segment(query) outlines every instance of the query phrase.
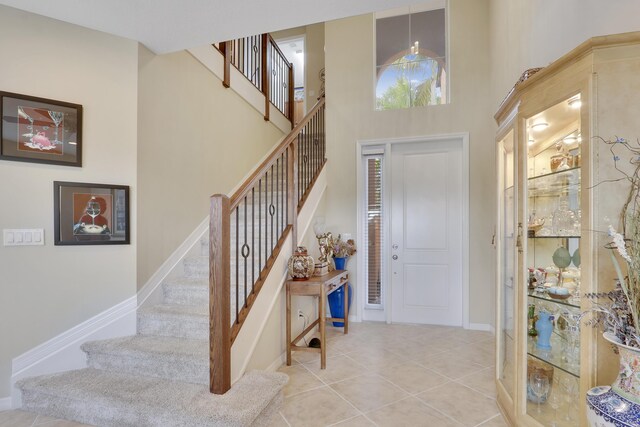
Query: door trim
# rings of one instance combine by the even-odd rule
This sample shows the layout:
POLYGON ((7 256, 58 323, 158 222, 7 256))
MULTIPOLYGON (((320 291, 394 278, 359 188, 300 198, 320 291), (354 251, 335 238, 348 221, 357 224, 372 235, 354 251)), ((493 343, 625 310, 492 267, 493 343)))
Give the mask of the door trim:
MULTIPOLYGON (((469 233, 470 222, 469 211, 469 132, 456 133, 399 138, 390 138, 366 140, 358 140, 356 144, 357 207, 357 247, 364 247, 364 225, 362 219, 364 212, 364 186, 362 156, 372 149, 377 148, 383 151, 386 158, 390 158, 392 146, 396 144, 423 142, 449 141, 460 142, 462 146, 462 241, 463 248, 462 255, 462 277, 463 295, 462 299, 463 325, 465 329, 470 329, 469 308, 469 250, 470 246, 469 233)), ((362 321, 365 308, 365 288, 364 251, 356 251, 357 267, 356 299, 357 307, 356 321, 362 321)), ((385 190, 384 202, 385 206, 385 213, 384 232, 388 237, 390 230, 390 194, 388 190, 390 183, 391 161, 385 161, 384 178, 383 183, 385 190)), ((391 323, 391 293, 385 289, 384 315, 377 319, 391 323)), ((383 253, 386 275, 385 288, 391 283, 391 273, 388 267, 389 247, 384 247, 383 253)))

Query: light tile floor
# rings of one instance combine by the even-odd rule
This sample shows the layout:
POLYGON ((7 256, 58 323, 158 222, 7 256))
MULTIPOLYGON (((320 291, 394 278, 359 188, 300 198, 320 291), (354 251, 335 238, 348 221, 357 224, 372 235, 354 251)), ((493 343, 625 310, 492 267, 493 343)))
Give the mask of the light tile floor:
MULTIPOLYGON (((285 389, 285 402, 283 408, 273 421, 272 427, 289 426, 324 426, 357 427, 361 426, 500 427, 508 426, 500 415, 495 401, 494 372, 494 338, 490 333, 465 330, 451 327, 407 325, 391 325, 375 323, 351 323, 349 335, 342 335, 342 328, 328 327, 328 357, 326 370, 320 370, 319 354, 299 352, 293 354, 293 365, 279 370, 289 375, 290 380, 285 389)), ((0 412, 0 427, 81 427, 86 425, 16 410, 0 412)))
POLYGON ((494 370, 494 338, 492 334, 449 327, 426 325, 391 325, 376 323, 351 323, 349 334, 343 336, 341 328, 328 327, 328 357, 326 370, 321 370, 318 353, 294 352, 292 367, 283 366, 280 371, 289 375, 290 380, 285 389, 285 404, 271 427, 355 426, 501 427, 508 426, 500 415, 495 401, 494 370))

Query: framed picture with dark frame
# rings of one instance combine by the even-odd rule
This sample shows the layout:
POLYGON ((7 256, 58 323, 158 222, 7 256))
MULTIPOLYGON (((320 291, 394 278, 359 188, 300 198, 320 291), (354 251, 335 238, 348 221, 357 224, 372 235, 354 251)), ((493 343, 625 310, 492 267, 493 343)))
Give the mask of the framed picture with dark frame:
POLYGON ((0 160, 5 160, 52 164, 81 167, 82 163, 82 105, 42 98, 0 91, 0 160))
POLYGON ((129 186, 54 181, 54 245, 89 245, 130 244, 129 186))

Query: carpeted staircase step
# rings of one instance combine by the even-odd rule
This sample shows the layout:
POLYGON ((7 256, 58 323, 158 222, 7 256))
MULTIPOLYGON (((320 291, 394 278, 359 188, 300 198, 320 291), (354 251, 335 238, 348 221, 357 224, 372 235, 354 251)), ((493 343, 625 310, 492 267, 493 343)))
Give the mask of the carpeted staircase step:
POLYGON ((153 335, 206 340, 209 338, 209 309, 208 305, 190 305, 168 304, 162 304, 149 307, 141 308, 137 312, 138 333, 142 335, 153 335))
POLYGON ((209 278, 209 258, 208 253, 204 256, 200 256, 188 257, 183 260, 183 268, 184 276, 190 278, 209 278))
POLYGON ((209 341, 168 337, 135 335, 127 337, 88 342, 82 345, 82 349, 87 353, 88 367, 114 372, 143 375, 172 380, 203 384, 209 384, 209 341))
POLYGON ((100 426, 134 427, 179 426, 185 427, 214 426, 223 426, 227 427, 259 425, 280 407, 282 400, 282 388, 286 382, 286 375, 280 373, 252 372, 244 376, 225 395, 215 395, 210 393, 207 386, 143 376, 134 376, 89 368, 57 374, 23 379, 16 384, 22 391, 23 410, 54 417, 100 426))
POLYGON ((166 279, 163 283, 164 300, 165 304, 180 305, 193 305, 204 306, 209 304, 209 280, 208 275, 204 278, 190 277, 179 277, 170 279, 166 279))

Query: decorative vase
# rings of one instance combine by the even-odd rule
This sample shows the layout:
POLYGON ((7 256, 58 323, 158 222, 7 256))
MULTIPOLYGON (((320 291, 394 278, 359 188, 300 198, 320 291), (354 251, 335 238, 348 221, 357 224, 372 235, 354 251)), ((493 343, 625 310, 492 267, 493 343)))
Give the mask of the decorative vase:
POLYGON ((348 258, 349 257, 334 257, 334 261, 336 270, 343 270, 345 269, 345 265, 348 258))
POLYGON ((295 252, 290 258, 288 262, 288 270, 293 280, 308 280, 313 275, 314 269, 314 261, 312 257, 308 255, 306 247, 298 246, 295 252))
POLYGON ((630 347, 620 343, 612 333, 604 332, 603 337, 618 348, 620 361, 619 375, 611 386, 597 386, 587 392, 587 417, 590 427, 628 427, 640 425, 640 349, 630 347))
MULTIPOLYGON (((328 300, 330 309, 331 317, 339 318, 343 318, 344 314, 344 296, 345 288, 348 288, 348 305, 349 311, 353 300, 352 295, 353 294, 351 285, 348 282, 346 286, 342 286, 338 289, 328 295, 328 300)), ((341 322, 337 322, 333 321, 333 326, 338 327, 343 327, 345 323, 341 322)), ((337 270, 339 268, 336 266, 337 270)))
POLYGON ((603 338, 618 347, 620 368, 618 376, 611 387, 613 391, 622 397, 636 404, 640 404, 640 349, 630 347, 620 343, 614 335, 609 333, 604 333, 603 338))
POLYGON ((553 330, 553 316, 548 312, 543 310, 539 310, 538 315, 538 319, 535 324, 535 328, 538 334, 537 339, 536 346, 543 350, 551 350, 550 338, 553 330))

